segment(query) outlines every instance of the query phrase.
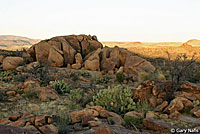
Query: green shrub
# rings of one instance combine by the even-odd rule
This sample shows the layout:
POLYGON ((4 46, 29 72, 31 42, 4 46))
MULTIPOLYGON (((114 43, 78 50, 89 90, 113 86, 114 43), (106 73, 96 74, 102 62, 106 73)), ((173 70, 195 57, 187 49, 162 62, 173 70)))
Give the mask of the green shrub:
POLYGON ((143 72, 139 72, 138 75, 138 80, 141 82, 148 80, 150 80, 152 78, 152 74, 151 73, 143 72))
POLYGON ((147 101, 142 102, 139 100, 136 104, 136 111, 140 113, 146 113, 148 111, 152 111, 153 109, 152 105, 147 101))
POLYGON ((130 129, 136 129, 137 130, 136 126, 138 126, 142 124, 143 123, 143 119, 142 118, 138 118, 130 116, 126 116, 124 117, 125 125, 126 127, 130 129))
POLYGON ((12 78, 4 77, 0 77, 0 81, 9 82, 13 79, 12 78))
POLYGON ((18 72, 5 71, 4 71, 0 73, 0 77, 11 76, 18 74, 16 73, 18 72))
POLYGON ((4 71, 0 73, 0 80, 6 82, 10 82, 13 78, 13 76, 17 75, 17 72, 13 71, 4 71), (10 78, 10 76, 11 76, 11 77, 10 78))
POLYGON ((14 81, 23 82, 30 76, 26 74, 21 75, 23 74, 19 74, 17 75, 16 75, 13 77, 14 81))
POLYGON ((197 101, 193 101, 193 103, 194 107, 198 107, 200 103, 199 100, 195 100, 197 101))
POLYGON ((193 107, 183 107, 185 108, 180 111, 178 111, 182 114, 188 114, 189 116, 191 109, 192 111, 193 107))
POLYGON ((98 84, 105 84, 109 82, 110 78, 110 76, 108 75, 106 75, 102 77, 96 77, 94 78, 97 85, 98 84))
POLYGON ((78 71, 78 74, 85 77, 89 76, 89 73, 86 71, 78 71))
POLYGON ((155 72, 155 79, 160 81, 161 80, 166 80, 166 78, 167 76, 163 74, 163 72, 159 70, 155 72))
POLYGON ((58 134, 68 134, 70 132, 69 125, 70 121, 68 116, 67 118, 66 114, 64 117, 60 116, 57 116, 53 117, 54 123, 55 121, 58 128, 58 134))
POLYGON ((52 85, 55 90, 60 94, 69 93, 71 88, 70 87, 64 80, 56 80, 52 83, 54 84, 52 85))
POLYGON ((110 89, 108 89, 100 90, 100 92, 95 96, 93 96, 93 102, 91 102, 91 105, 99 105, 110 111, 112 111, 120 114, 125 112, 130 111, 135 109, 135 102, 133 100, 133 93, 131 89, 129 88, 124 88, 121 86, 116 86, 110 89))
POLYGON ((70 79, 74 81, 77 81, 79 77, 78 78, 78 73, 74 72, 70 72, 69 75, 70 79))
POLYGON ((38 90, 30 89, 24 93, 23 97, 25 98, 34 99, 38 98, 38 95, 39 91, 38 90))
POLYGON ((125 79, 125 77, 123 73, 118 73, 117 72, 116 77, 118 81, 118 82, 122 83, 125 79))
POLYGON ((170 87, 171 90, 167 91, 166 89, 168 95, 166 99, 169 101, 170 101, 175 97, 174 94, 180 87, 184 82, 191 79, 194 75, 193 73, 195 73, 194 66, 197 59, 194 53, 190 60, 186 54, 181 54, 177 55, 177 57, 173 60, 170 53, 168 51, 167 54, 168 54, 167 67, 166 65, 169 74, 170 76, 170 78, 169 78, 171 82, 170 87))
POLYGON ((27 72, 31 74, 32 74, 33 78, 34 77, 42 83, 40 84, 44 84, 48 85, 50 80, 51 82, 53 79, 50 73, 50 68, 47 63, 47 65, 44 65, 40 63, 39 64, 38 66, 32 66, 32 69, 28 70, 27 72))
POLYGON ((78 103, 80 102, 82 98, 84 93, 82 89, 78 88, 76 89, 70 90, 70 99, 75 102, 78 103))
POLYGON ((5 92, 0 91, 0 102, 3 101, 5 101, 5 96, 6 98, 5 92))

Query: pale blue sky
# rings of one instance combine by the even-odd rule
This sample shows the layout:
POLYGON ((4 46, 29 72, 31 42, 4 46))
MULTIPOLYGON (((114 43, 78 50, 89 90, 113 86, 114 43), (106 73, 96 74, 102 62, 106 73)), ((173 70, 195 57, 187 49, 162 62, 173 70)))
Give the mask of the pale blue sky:
POLYGON ((97 35, 100 41, 143 41, 147 42, 160 41, 182 41, 184 42, 190 39, 200 39, 200 0, 98 0, 100 1, 94 0, 0 0, 0 35, 17 35, 35 38, 44 39, 59 35, 80 34, 86 34, 97 35))

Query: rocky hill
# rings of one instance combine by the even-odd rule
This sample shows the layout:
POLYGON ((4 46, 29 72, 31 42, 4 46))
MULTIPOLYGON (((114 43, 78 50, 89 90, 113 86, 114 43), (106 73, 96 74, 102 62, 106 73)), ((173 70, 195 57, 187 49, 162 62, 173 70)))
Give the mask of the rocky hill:
MULTIPOLYGON (((0 51, 0 134, 14 134, 18 133, 37 134, 162 134, 174 133, 187 128, 196 131, 200 128, 200 83, 200 74, 199 67, 200 63, 194 60, 186 60, 187 57, 179 57, 175 61, 170 59, 160 59, 143 57, 124 48, 116 47, 103 47, 102 43, 98 41, 97 36, 83 35, 71 35, 67 36, 60 36, 41 41, 33 45, 26 51, 0 51)), ((180 47, 184 49, 188 49, 188 47, 180 47)))
POLYGON ((37 39, 32 39, 24 37, 19 36, 7 35, 0 35, 0 49, 11 50, 21 49, 23 47, 29 47, 33 45, 34 44, 38 43, 41 40, 37 39))

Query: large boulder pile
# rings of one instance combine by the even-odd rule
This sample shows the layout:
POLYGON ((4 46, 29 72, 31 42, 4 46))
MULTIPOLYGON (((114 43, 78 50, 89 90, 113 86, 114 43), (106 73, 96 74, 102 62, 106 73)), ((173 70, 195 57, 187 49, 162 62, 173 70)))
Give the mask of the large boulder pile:
POLYGON ((149 62, 146 60, 142 58, 137 56, 133 56, 133 53, 132 53, 126 49, 122 48, 120 48, 116 46, 117 47, 111 48, 105 47, 102 49, 99 48, 99 49, 94 52, 90 53, 89 55, 85 57, 84 67, 83 69, 95 71, 93 70, 102 70, 107 72, 112 71, 117 71, 121 68, 120 72, 123 72, 131 74, 136 74, 141 71, 153 72, 155 71, 155 67, 149 62))
POLYGON ((72 122, 70 127, 74 129, 77 131, 84 130, 89 126, 90 129, 89 130, 80 132, 80 133, 87 134, 128 134, 149 134, 144 132, 139 132, 132 130, 126 129, 124 126, 125 123, 123 118, 119 115, 115 113, 111 112, 110 112, 106 110, 100 106, 92 106, 79 111, 75 111, 70 113, 70 118, 72 122), (79 126, 79 130, 77 130, 75 129, 77 128, 73 126, 79 126), (112 123, 110 122, 111 120, 112 122, 112 123))
POLYGON ((40 115, 36 116, 32 114, 28 113, 24 113, 21 115, 14 115, 7 118, 4 118, 0 120, 0 133, 3 134, 56 134, 58 133, 58 129, 56 126, 54 120, 53 122, 54 115, 40 115))
POLYGON ((193 114, 197 117, 200 117, 200 108, 195 106, 193 103, 193 102, 198 101, 200 101, 200 96, 199 98, 200 92, 200 85, 188 82, 185 83, 181 85, 180 90, 175 92, 175 98, 169 102, 166 101, 167 94, 170 89, 170 81, 157 82, 148 80, 148 81, 143 82, 139 87, 134 90, 134 99, 142 101, 142 102, 146 101, 150 103, 154 108, 155 106, 155 111, 163 111, 163 112, 168 114, 172 114, 172 115, 181 111, 185 109, 192 109, 191 112, 193 114))
MULTIPOLYGON (((0 64, 2 61, 3 69, 6 70, 18 70, 16 71, 25 70, 32 67, 25 66, 21 67, 23 66, 17 67, 21 64, 26 64, 23 62, 32 63, 40 63, 51 66, 56 67, 66 67, 69 69, 77 69, 95 71, 111 72, 111 74, 118 72, 130 74, 136 74, 141 71, 150 72, 155 72, 155 67, 151 63, 144 59, 138 56, 136 56, 131 52, 126 49, 117 47, 117 46, 113 48, 105 47, 98 41, 96 36, 78 35, 70 35, 68 36, 61 36, 50 38, 52 39, 43 40, 29 48, 26 53, 23 53, 22 57, 0 57, 0 64)), ((34 64, 29 64, 32 65, 34 64)))
POLYGON ((75 56, 78 52, 79 53, 84 57, 89 53, 94 50, 99 49, 97 48, 102 48, 102 44, 99 42, 98 41, 96 36, 76 35, 71 35, 67 36, 64 36, 54 37, 50 39, 46 40, 44 40, 32 46, 28 51, 28 52, 31 56, 31 57, 40 62, 46 64, 48 63, 48 65, 53 66, 62 67, 60 66, 65 66, 68 64, 73 64, 75 61, 75 56))
POLYGON ((24 61, 25 60, 21 57, 13 57, 9 56, 5 58, 4 57, 2 64, 4 70, 15 70, 16 69, 18 65, 22 64, 24 61))

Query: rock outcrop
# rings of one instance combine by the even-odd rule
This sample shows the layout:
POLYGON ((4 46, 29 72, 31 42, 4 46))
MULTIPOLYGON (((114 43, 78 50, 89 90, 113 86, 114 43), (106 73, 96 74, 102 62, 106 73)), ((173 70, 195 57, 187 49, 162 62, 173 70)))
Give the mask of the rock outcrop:
POLYGON ((31 56, 31 57, 40 62, 46 64, 48 63, 51 66, 55 66, 60 67, 64 65, 66 66, 68 64, 73 64, 75 59, 75 54, 78 53, 79 53, 84 57, 90 52, 91 52, 99 48, 102 48, 102 44, 99 42, 97 40, 96 36, 92 36, 80 35, 71 35, 67 36, 64 36, 54 37, 50 39, 46 40, 44 40, 32 46, 28 51, 28 52, 31 56))
POLYGON ((127 57, 124 67, 124 71, 127 73, 134 74, 141 71, 145 71, 144 70, 148 72, 153 72, 155 71, 155 67, 149 62, 142 58, 137 56, 131 56, 127 57))
POLYGON ((2 65, 3 65, 3 69, 6 70, 15 70, 18 66, 24 62, 23 58, 19 57, 13 57, 9 56, 5 58, 4 59, 2 65))
POLYGON ((151 63, 142 58, 137 56, 133 56, 133 53, 132 53, 126 49, 121 48, 117 47, 112 48, 106 47, 103 48, 102 44, 98 41, 96 36, 76 35, 70 35, 68 36, 64 36, 54 37, 50 39, 42 41, 34 45, 28 50, 28 54, 36 61, 53 66, 58 67, 67 66, 73 69, 78 69, 95 71, 99 71, 114 72, 120 68, 124 68, 119 72, 123 73, 123 72, 131 74, 136 74, 141 71, 154 72, 155 68, 151 63))

